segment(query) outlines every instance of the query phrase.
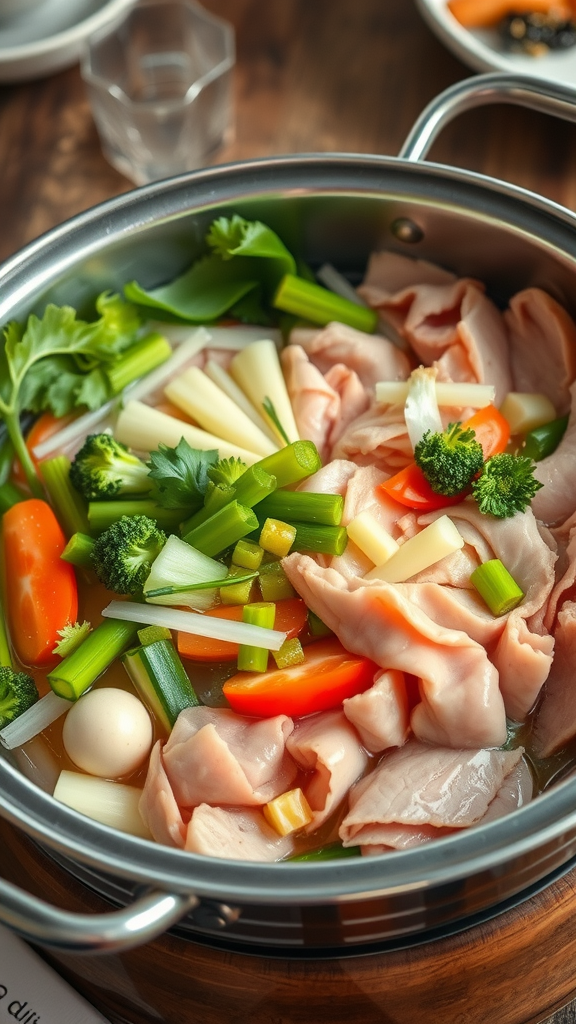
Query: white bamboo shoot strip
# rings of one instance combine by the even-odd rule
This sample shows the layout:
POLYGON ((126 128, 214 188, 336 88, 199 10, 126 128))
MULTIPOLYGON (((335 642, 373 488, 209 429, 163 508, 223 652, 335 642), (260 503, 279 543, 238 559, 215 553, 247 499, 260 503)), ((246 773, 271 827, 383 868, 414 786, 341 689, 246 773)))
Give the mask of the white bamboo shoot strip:
MULTIPOLYGON (((461 407, 482 408, 493 403, 495 396, 495 388, 491 385, 461 382, 435 382, 437 404, 442 407, 461 407)), ((377 401, 386 404, 404 404, 408 395, 409 381, 383 381, 376 384, 376 395, 377 401)))
POLYGON ((381 566, 401 548, 390 534, 375 518, 367 509, 357 515, 347 526, 348 536, 365 555, 377 566, 381 566))
POLYGON ((211 379, 198 367, 192 366, 172 380, 164 389, 165 396, 206 430, 232 443, 240 445, 264 457, 275 453, 278 448, 211 379))
POLYGON ((176 609, 140 604, 135 602, 113 601, 101 611, 103 616, 122 620, 162 626, 184 632, 219 640, 265 648, 269 650, 279 650, 286 638, 286 632, 279 631, 249 624, 176 609))
POLYGON ((360 306, 367 307, 367 303, 359 296, 355 289, 345 277, 334 267, 331 264, 327 263, 321 266, 316 274, 319 281, 327 288, 336 294, 349 300, 360 306))
POLYGON ((408 393, 404 409, 404 415, 408 434, 413 450, 420 441, 426 432, 442 433, 443 426, 436 397, 435 383, 437 370, 432 367, 426 367, 420 366, 412 372, 408 381, 408 393))
POLYGON ((84 414, 34 448, 32 453, 40 462, 54 452, 65 450, 79 439, 83 439, 108 417, 123 400, 134 399, 141 399, 163 385, 191 359, 208 344, 211 335, 203 328, 199 328, 190 334, 165 362, 138 380, 127 386, 121 395, 107 402, 97 410, 84 414))
POLYGON ((213 360, 208 360, 205 365, 204 372, 231 400, 235 402, 252 421, 275 445, 277 451, 278 445, 276 434, 252 404, 246 395, 225 369, 213 360))
POLYGON ((434 564, 444 557, 462 548, 465 543, 457 528, 446 514, 436 520, 419 533, 402 544, 396 553, 390 557, 386 563, 369 571, 363 579, 370 580, 379 580, 389 583, 397 583, 404 582, 423 570, 434 564))
MULTIPOLYGON (((267 327, 246 325, 225 327, 215 327, 207 324, 206 330, 211 334, 210 348, 234 351, 239 351, 256 341, 267 339, 272 340, 278 349, 282 346, 282 334, 278 329, 267 327)), ((186 340, 190 332, 191 327, 182 325, 168 325, 160 321, 150 326, 162 333, 176 344, 186 340)))
POLYGON ((546 395, 535 393, 527 393, 509 392, 499 410, 509 424, 511 433, 515 435, 529 432, 556 419, 557 414, 554 406, 551 401, 546 395))
POLYGON ((176 447, 182 436, 194 448, 202 450, 218 450, 221 458, 240 457, 248 466, 252 465, 260 459, 259 455, 233 444, 203 430, 137 401, 130 401, 120 413, 114 431, 114 437, 128 447, 143 452, 154 451, 160 442, 170 447, 176 447))
POLYGON ((142 791, 135 787, 112 781, 63 769, 60 775, 53 794, 55 799, 78 812, 103 824, 138 837, 148 839, 152 838, 140 815, 138 807, 142 791))
POLYGON ((272 421, 263 408, 263 404, 266 398, 270 399, 280 422, 290 442, 294 442, 300 439, 281 367, 277 349, 271 340, 261 340, 253 343, 233 358, 230 368, 230 373, 255 406, 263 415, 278 436, 281 443, 285 444, 272 421))
POLYGON ((12 722, 3 728, 0 732, 0 742, 6 749, 13 749, 21 746, 40 733, 55 721, 72 707, 72 703, 51 691, 39 700, 12 722))

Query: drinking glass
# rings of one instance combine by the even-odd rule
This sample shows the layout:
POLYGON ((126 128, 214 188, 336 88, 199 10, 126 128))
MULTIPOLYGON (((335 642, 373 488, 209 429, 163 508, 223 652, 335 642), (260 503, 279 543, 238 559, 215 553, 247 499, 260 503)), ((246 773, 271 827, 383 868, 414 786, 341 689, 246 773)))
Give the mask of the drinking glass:
POLYGON ((89 38, 82 62, 82 71, 104 154, 112 165, 138 185, 204 166, 213 161, 215 154, 231 137, 233 120, 232 75, 235 58, 234 27, 205 10, 194 0, 140 0, 121 19, 89 38))

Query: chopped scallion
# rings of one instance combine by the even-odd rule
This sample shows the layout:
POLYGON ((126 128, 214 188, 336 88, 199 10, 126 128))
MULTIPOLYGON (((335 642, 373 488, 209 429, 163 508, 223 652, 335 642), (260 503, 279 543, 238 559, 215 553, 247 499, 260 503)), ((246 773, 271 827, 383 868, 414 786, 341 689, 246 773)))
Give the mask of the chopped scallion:
MULTIPOLYGON (((240 644, 237 663, 239 671, 265 672, 268 664, 268 649, 251 645, 240 644)), ((267 629, 273 629, 276 610, 276 604, 269 602, 258 603, 245 605, 243 609, 243 622, 254 626, 258 626, 267 629)))
POLYGON ((205 554, 212 556, 219 554, 258 527, 258 521, 253 511, 234 500, 225 506, 203 523, 185 535, 183 540, 205 554))
POLYGON ((59 696, 69 700, 77 700, 101 674, 126 648, 137 634, 137 625, 133 622, 114 619, 101 624, 91 633, 86 638, 80 646, 57 666, 48 673, 48 681, 53 691, 59 696))
POLYGON ((498 616, 506 614, 518 605, 524 597, 524 593, 503 564, 499 559, 492 559, 480 565, 471 575, 470 580, 489 608, 493 615, 498 616))
POLYGON ((366 333, 375 333, 379 316, 374 310, 361 306, 328 290, 317 284, 287 273, 282 280, 272 301, 273 307, 301 317, 323 326, 333 321, 341 322, 366 333))
POLYGON ((276 490, 258 503, 256 511, 259 517, 263 516, 290 521, 296 521, 304 523, 312 523, 320 525, 340 526, 342 519, 344 504, 344 499, 340 494, 316 493, 301 491, 294 491, 276 490))
POLYGON ((60 557, 71 564, 83 568, 92 568, 92 562, 91 557, 95 542, 93 538, 84 533, 76 532, 70 538, 60 557))
POLYGON ((256 464, 262 469, 276 477, 276 486, 280 488, 295 484, 317 472, 321 467, 322 463, 315 444, 310 441, 296 441, 275 453, 261 460, 256 464))
POLYGON ((75 533, 89 534, 90 529, 85 502, 70 481, 70 461, 64 454, 44 461, 40 465, 40 472, 57 517, 67 537, 71 537, 75 533))

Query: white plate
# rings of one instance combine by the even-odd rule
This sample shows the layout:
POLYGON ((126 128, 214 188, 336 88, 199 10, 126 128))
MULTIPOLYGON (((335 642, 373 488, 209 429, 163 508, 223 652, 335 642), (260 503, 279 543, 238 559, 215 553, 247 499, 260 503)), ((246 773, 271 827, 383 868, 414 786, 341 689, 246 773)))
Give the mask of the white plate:
POLYGON ((451 15, 444 0, 415 0, 420 12, 433 31, 450 50, 461 60, 477 71, 497 70, 527 74, 576 88, 576 47, 561 51, 551 52, 548 56, 534 58, 527 55, 513 55, 506 52, 501 45, 496 30, 467 30, 451 15))
POLYGON ((45 0, 42 4, 33 10, 0 22, 0 82, 12 82, 38 78, 62 69, 75 63, 88 36, 132 5, 133 0, 45 0))

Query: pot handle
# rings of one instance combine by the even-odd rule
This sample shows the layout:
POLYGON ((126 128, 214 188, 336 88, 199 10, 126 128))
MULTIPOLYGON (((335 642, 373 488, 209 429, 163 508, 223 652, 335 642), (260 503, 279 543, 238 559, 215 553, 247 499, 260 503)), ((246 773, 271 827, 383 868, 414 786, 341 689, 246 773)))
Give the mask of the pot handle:
POLYGON ((497 103, 508 103, 525 107, 541 112, 554 115, 568 121, 576 122, 576 100, 572 89, 534 77, 510 73, 494 72, 471 77, 456 83, 441 93, 426 107, 413 126, 399 153, 399 157, 415 162, 424 159, 440 131, 457 115, 479 106, 497 103))
POLYGON ((197 896, 186 894, 170 894, 156 890, 147 890, 129 907, 103 914, 86 915, 61 910, 23 891, 11 883, 0 879, 0 921, 27 941, 71 953, 108 953, 124 951, 152 940, 176 923, 199 903, 197 896))

